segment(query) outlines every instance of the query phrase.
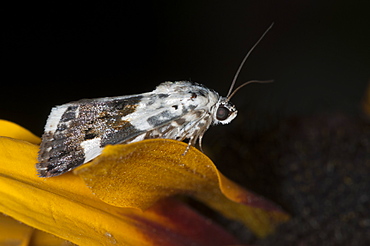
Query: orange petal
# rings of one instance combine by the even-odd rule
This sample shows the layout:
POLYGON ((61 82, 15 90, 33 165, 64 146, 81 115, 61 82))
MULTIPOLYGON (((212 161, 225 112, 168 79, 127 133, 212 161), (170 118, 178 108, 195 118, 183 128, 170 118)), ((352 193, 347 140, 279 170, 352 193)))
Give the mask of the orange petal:
POLYGON ((0 214, 0 245, 28 245, 30 241, 30 239, 34 230, 34 228, 30 227, 15 220, 8 216, 7 216, 0 214))
POLYGON ((27 245, 48 246, 52 245, 55 246, 59 246, 57 245, 63 246, 74 245, 74 244, 50 234, 35 229, 29 226, 19 222, 8 216, 0 214, 0 245, 27 245))
MULTIPOLYGON (((229 234, 180 203, 163 201, 144 212, 136 209, 115 207, 101 201, 95 197, 79 177, 69 173, 54 178, 37 178, 35 165, 38 150, 38 146, 27 142, 0 136, 0 211, 28 225, 80 245, 108 245, 112 244, 119 245, 222 245, 238 243, 229 234), (195 232, 190 228, 206 228, 195 232)), ((29 233, 29 229, 25 229, 25 233, 29 233)))
POLYGON ((87 165, 82 167, 75 171, 81 176, 94 193, 103 201, 114 206, 139 208, 145 210, 161 199, 178 194, 184 194, 191 195, 228 217, 242 222, 259 236, 264 236, 272 232, 277 224, 287 220, 289 216, 270 202, 247 191, 226 178, 220 173, 210 159, 195 148, 191 148, 186 155, 182 155, 188 146, 184 143, 172 140, 158 139, 152 139, 126 145, 107 146, 104 150, 103 154, 87 165))

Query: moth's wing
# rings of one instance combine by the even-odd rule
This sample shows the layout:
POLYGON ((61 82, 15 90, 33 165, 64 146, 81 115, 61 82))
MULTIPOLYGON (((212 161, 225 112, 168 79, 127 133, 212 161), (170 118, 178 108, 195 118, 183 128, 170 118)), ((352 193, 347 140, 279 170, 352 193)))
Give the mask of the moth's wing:
POLYGON ((208 128, 211 122, 208 110, 218 99, 214 94, 209 95, 202 87, 185 82, 176 84, 164 83, 157 87, 155 91, 138 95, 95 99, 87 99, 70 103, 53 108, 46 125, 39 153, 39 162, 37 166, 39 176, 44 177, 57 176, 93 159, 100 154, 104 146, 110 144, 127 143, 149 138, 166 138, 182 140, 194 136, 198 137, 208 128), (201 131, 195 127, 193 126, 201 126, 201 131))
POLYGON ((139 105, 143 97, 149 96, 145 94, 138 95, 110 98, 90 99, 86 99, 66 104, 53 108, 48 118, 44 133, 42 137, 42 142, 40 147, 37 168, 40 177, 47 177, 56 176, 66 172, 94 158, 100 154, 104 145, 118 143, 130 138, 132 138, 141 133, 128 120, 122 120, 122 118, 133 113, 139 105))

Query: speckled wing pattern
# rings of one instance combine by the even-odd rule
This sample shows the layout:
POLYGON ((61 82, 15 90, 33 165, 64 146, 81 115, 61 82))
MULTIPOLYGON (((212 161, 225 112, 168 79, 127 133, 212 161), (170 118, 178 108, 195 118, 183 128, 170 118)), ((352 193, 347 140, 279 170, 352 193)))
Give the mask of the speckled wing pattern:
POLYGON ((154 91, 137 95, 91 99, 84 99, 54 107, 49 115, 42 138, 39 154, 37 168, 40 177, 50 177, 59 175, 69 171, 76 167, 89 161, 100 155, 103 148, 108 145, 129 143, 151 138, 163 138, 179 140, 189 139, 189 144, 192 145, 202 138, 203 134, 211 124, 228 123, 236 116, 237 111, 227 98, 221 97, 216 92, 196 83, 184 81, 166 82, 159 85, 154 91))

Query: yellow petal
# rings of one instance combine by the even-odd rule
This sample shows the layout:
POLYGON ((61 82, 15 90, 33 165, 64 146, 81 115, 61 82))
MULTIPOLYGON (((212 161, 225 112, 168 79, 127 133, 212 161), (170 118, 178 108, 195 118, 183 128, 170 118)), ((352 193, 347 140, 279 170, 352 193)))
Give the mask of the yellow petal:
POLYGON ((11 217, 0 214, 0 245, 28 245, 30 241, 30 239, 34 230, 33 228, 23 224, 11 218, 11 217))
POLYGON ((31 240, 29 246, 74 246, 77 245, 73 243, 55 236, 51 234, 38 230, 35 229, 33 234, 32 235, 31 240))
POLYGON ((0 245, 8 245, 31 246, 33 245, 38 246, 63 246, 74 245, 74 244, 50 234, 37 230, 31 227, 19 222, 8 216, 0 214, 0 245))
POLYGON ((137 208, 145 210, 159 200, 177 194, 184 194, 191 195, 228 217, 241 221, 259 236, 264 236, 272 232, 277 224, 287 220, 289 216, 271 203, 245 190, 223 176, 209 158, 195 148, 191 148, 187 155, 182 155, 188 146, 184 143, 172 140, 158 139, 152 139, 126 145, 107 146, 101 155, 88 165, 82 167, 75 171, 84 179, 86 183, 99 198, 109 204, 116 206, 137 208))
POLYGON ((11 137, 11 138, 20 139, 27 141, 31 143, 38 144, 41 142, 41 139, 26 129, 12 122, 0 119, 0 136, 11 137))
POLYGON ((186 245, 197 244, 195 245, 237 244, 236 240, 227 233, 178 202, 169 202, 163 201, 144 212, 136 209, 115 207, 103 202, 93 195, 80 178, 70 173, 51 178, 40 178, 36 176, 35 164, 38 150, 38 146, 27 142, 0 136, 0 211, 28 225, 52 234, 79 245, 186 245), (206 229, 195 234, 191 229, 193 224, 206 229), (181 217, 185 214, 187 219, 181 217))

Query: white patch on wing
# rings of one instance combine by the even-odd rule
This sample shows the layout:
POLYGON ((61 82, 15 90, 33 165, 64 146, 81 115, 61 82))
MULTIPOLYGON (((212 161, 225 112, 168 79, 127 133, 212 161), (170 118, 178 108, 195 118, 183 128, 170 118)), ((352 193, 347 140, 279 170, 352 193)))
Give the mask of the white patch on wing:
POLYGON ((75 113, 75 117, 78 118, 80 117, 79 112, 80 111, 80 107, 77 107, 75 113))
MULTIPOLYGON (((198 111, 202 111, 209 114, 209 110, 218 102, 219 97, 217 93, 198 85, 194 85, 185 81, 183 82, 178 82, 174 83, 170 82, 166 82, 159 85, 151 94, 164 94, 169 96, 167 98, 151 101, 150 94, 147 96, 142 98, 138 106, 134 112, 121 118, 123 120, 128 121, 137 129, 143 131, 149 131, 153 126, 148 121, 149 118, 158 116, 157 121, 159 122, 174 119, 183 118, 189 121, 197 120, 198 116, 192 112, 198 111), (170 116, 171 117, 161 117, 161 115, 164 111, 168 111, 170 116), (206 90, 206 95, 201 95, 201 93, 196 93, 201 90, 206 90), (196 94, 195 98, 193 94, 196 94), (186 109, 187 113, 184 112, 186 109)), ((179 128, 183 131, 189 129, 183 129, 179 128)))
POLYGON ((50 132, 54 133, 56 130, 62 116, 66 110, 70 105, 69 104, 65 104, 63 105, 54 107, 51 112, 48 118, 47 122, 45 126, 45 132, 50 132))
POLYGON ((131 143, 141 141, 145 139, 144 136, 145 138, 145 134, 142 134, 136 137, 130 141, 126 142, 128 143, 131 143))
POLYGON ((93 159, 99 155, 101 154, 103 148, 100 147, 101 138, 97 137, 99 138, 95 138, 87 140, 81 142, 81 147, 82 147, 84 151, 85 157, 84 163, 85 163, 93 159))

